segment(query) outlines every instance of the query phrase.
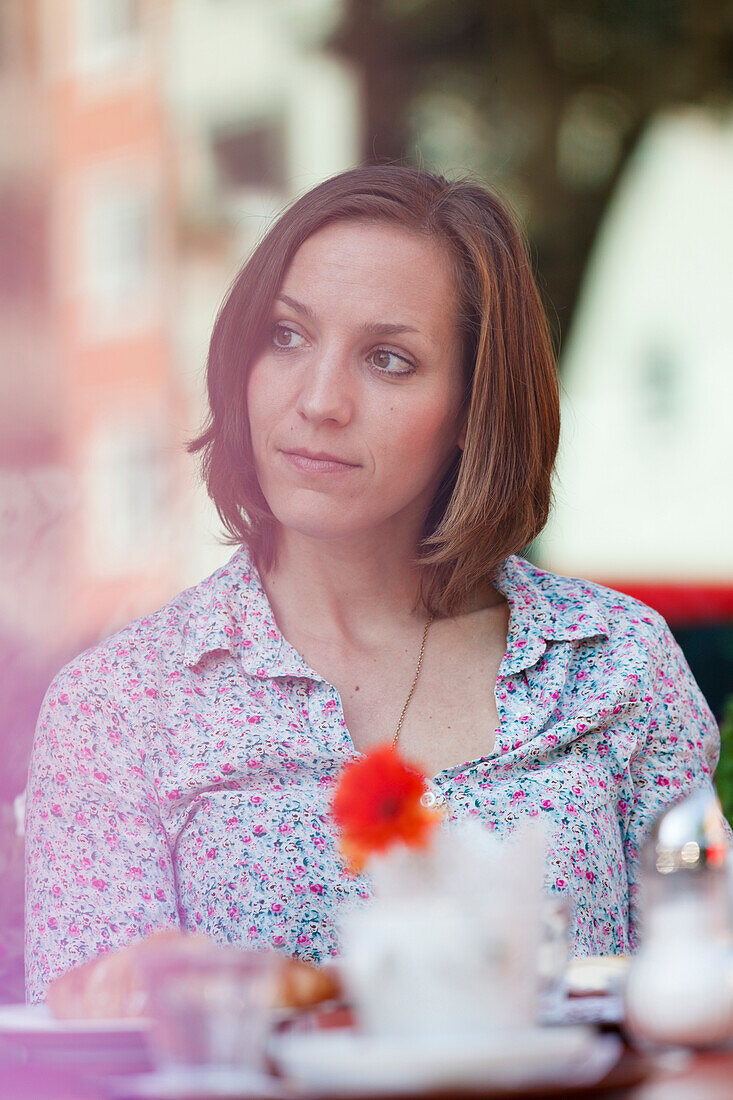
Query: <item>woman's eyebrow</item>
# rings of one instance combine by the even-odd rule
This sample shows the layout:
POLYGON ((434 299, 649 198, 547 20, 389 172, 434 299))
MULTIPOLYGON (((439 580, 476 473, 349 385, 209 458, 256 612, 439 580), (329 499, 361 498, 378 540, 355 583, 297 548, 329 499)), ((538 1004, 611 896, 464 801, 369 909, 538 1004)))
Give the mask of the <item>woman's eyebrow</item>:
MULTIPOLYGON (((382 322, 367 322, 360 326, 359 332, 369 335, 395 335, 401 333, 413 333, 423 335, 417 328, 405 324, 382 322)), ((312 321, 317 320, 315 313, 311 308, 285 294, 279 294, 276 299, 312 321)))

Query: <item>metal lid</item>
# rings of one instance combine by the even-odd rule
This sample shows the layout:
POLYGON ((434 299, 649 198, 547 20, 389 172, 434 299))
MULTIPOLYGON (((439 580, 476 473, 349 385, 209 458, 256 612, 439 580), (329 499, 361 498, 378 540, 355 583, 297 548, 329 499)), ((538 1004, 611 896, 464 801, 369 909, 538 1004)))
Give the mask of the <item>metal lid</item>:
POLYGON ((645 861, 648 867, 662 874, 682 871, 723 870, 729 845, 721 806, 715 792, 708 786, 696 790, 667 809, 658 817, 645 846, 645 861))

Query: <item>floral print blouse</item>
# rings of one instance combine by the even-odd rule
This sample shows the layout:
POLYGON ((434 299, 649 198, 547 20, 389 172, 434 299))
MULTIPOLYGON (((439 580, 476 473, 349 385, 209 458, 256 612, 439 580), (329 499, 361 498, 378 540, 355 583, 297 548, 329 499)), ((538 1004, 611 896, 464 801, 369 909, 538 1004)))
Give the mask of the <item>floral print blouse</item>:
MULTIPOLYGON (((223 569, 70 662, 51 683, 39 715, 27 792, 26 976, 28 1000, 42 1000, 48 981, 71 966, 164 926, 198 930, 218 941, 273 948, 317 963, 338 952, 336 920, 341 904, 370 896, 369 879, 348 875, 339 858, 328 810, 333 781, 354 752, 337 690, 309 667, 280 633, 249 551, 241 546, 223 569)), ((499 720, 493 752, 431 777, 431 791, 453 819, 472 814, 503 836, 527 816, 543 818, 549 830, 546 889, 573 899, 575 953, 625 953, 638 945, 638 850, 650 823, 662 808, 696 785, 709 785, 720 747, 716 722, 663 618, 642 603, 598 584, 545 572, 518 556, 509 556, 492 579, 510 606, 507 648, 494 686, 499 720)))

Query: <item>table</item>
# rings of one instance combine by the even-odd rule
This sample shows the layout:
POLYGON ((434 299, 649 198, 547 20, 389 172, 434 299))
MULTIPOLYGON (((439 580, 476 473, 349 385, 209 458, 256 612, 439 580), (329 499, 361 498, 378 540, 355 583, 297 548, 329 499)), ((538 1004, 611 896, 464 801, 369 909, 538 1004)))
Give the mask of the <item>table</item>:
POLYGON ((628 1091, 628 1100, 730 1100, 733 1096, 733 1050, 689 1055, 689 1064, 679 1073, 672 1075, 659 1070, 647 1082, 628 1091))
MULTIPOLYGON (((656 1068, 644 1083, 627 1088, 610 1091, 593 1088, 573 1094, 573 1100, 634 1100, 730 1100, 733 1096, 733 1049, 729 1050, 700 1053, 674 1052, 662 1059, 667 1063, 656 1068)), ((69 1070, 52 1071, 20 1066, 0 1066, 0 1100, 109 1100, 110 1094, 102 1087, 86 1082, 69 1070)), ((445 1093, 439 1096, 435 1093, 432 1100, 451 1100, 451 1094, 445 1093)), ((530 1098, 533 1094, 516 1094, 516 1100, 521 1100, 522 1096, 530 1098)))

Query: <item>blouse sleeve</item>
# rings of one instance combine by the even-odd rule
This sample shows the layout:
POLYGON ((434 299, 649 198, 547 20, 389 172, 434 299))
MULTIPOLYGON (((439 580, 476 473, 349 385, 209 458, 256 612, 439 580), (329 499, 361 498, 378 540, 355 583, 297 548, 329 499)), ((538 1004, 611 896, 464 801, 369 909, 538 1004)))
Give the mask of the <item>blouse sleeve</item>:
POLYGON ((97 954, 120 947, 158 928, 179 926, 174 875, 168 842, 160 820, 156 791, 144 773, 144 750, 139 747, 140 731, 129 730, 124 716, 105 693, 103 686, 72 663, 58 675, 46 693, 39 716, 32 751, 26 802, 26 996, 31 1003, 43 999, 48 982, 69 968, 97 954))
POLYGON ((662 629, 652 670, 650 709, 645 738, 641 740, 630 762, 634 796, 626 830, 625 845, 629 891, 629 939, 633 951, 639 946, 639 858, 643 843, 656 817, 668 806, 697 787, 713 787, 712 777, 719 757, 720 741, 718 726, 680 648, 665 621, 659 617, 662 629))

